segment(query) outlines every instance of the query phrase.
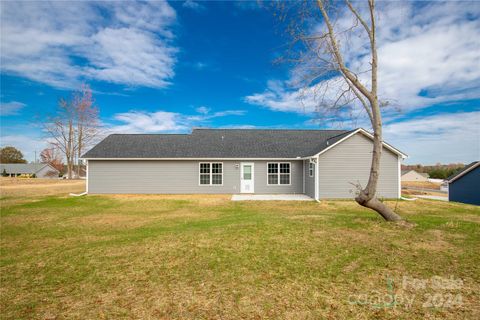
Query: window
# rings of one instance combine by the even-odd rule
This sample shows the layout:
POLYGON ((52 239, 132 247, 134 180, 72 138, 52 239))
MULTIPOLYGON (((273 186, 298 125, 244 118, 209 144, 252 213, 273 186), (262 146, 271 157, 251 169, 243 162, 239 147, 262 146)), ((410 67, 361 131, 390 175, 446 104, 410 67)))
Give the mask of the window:
POLYGON ((290 163, 268 163, 267 166, 267 184, 270 185, 289 185, 290 183, 290 163))
POLYGON ((223 185, 223 163, 199 163, 199 181, 200 185, 223 185))
POLYGON ((309 176, 312 177, 314 176, 314 173, 315 163, 311 162, 309 164, 309 176))
POLYGON ((243 165, 243 179, 246 180, 251 180, 252 178, 252 166, 250 165, 243 165))

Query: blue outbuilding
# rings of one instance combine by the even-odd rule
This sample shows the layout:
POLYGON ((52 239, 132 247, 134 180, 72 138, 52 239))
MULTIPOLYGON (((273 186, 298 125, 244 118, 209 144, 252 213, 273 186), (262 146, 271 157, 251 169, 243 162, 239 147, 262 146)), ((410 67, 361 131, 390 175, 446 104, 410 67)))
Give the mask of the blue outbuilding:
POLYGON ((449 190, 449 201, 452 201, 476 205, 480 205, 480 161, 475 161, 468 165, 458 173, 448 178, 449 190))

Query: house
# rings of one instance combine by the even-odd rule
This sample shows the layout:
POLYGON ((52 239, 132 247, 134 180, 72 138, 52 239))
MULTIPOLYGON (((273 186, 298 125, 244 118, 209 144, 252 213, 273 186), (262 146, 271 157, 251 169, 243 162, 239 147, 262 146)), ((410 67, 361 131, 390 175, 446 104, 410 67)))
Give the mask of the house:
POLYGON ((429 177, 430 176, 426 173, 420 173, 414 170, 402 170, 401 180, 404 182, 413 182, 411 181, 420 182, 427 182, 429 177))
POLYGON ((466 166, 459 172, 447 178, 448 182, 448 191, 449 201, 452 201, 470 204, 480 205, 480 161, 475 161, 466 166))
MULTIPOLYGON (((81 157, 87 162, 87 192, 97 194, 111 193, 140 194, 227 194, 244 193, 267 194, 305 194, 315 199, 336 198, 354 198, 356 183, 365 186, 368 180, 373 146, 373 136, 362 128, 350 131, 338 130, 267 130, 245 129, 194 129, 191 134, 111 134, 81 157)), ((378 196, 386 198, 400 198, 400 163, 407 155, 385 142, 380 168, 378 196)))
POLYGON ((32 177, 34 176, 38 178, 58 178, 60 172, 55 168, 49 164, 41 163, 27 163, 23 164, 0 164, 0 174, 6 174, 11 177, 23 176, 32 177))

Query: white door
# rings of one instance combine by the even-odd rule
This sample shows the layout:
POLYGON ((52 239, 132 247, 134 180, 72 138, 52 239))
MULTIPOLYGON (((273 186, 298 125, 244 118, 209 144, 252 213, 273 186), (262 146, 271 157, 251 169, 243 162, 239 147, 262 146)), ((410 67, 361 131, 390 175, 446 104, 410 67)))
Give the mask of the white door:
POLYGON ((241 193, 254 193, 254 163, 241 163, 241 187, 240 189, 241 193))

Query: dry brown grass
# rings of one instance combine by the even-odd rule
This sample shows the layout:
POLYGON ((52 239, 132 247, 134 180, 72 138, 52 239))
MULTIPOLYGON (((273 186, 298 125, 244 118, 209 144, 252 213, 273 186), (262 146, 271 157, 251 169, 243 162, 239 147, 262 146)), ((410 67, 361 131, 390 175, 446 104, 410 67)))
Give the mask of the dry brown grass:
POLYGON ((0 197, 4 198, 5 197, 9 198, 12 197, 20 198, 41 197, 49 195, 67 195, 70 193, 79 193, 85 191, 85 180, 71 180, 49 179, 41 179, 33 178, 29 179, 25 178, 8 178, 2 177, 0 180, 0 197))
POLYGON ((0 177, 0 186, 10 186, 14 185, 18 186, 37 185, 58 185, 64 183, 79 181, 80 180, 72 180, 54 179, 32 178, 16 178, 4 177, 0 177))
POLYGON ((403 188, 413 187, 417 188, 436 189, 440 190, 440 184, 438 184, 427 181, 421 182, 423 181, 402 181, 402 183, 401 183, 403 188))
POLYGON ((411 196, 418 195, 423 195, 440 196, 447 197, 448 194, 446 193, 437 192, 427 191, 423 191, 408 189, 402 189, 402 195, 413 195, 411 196))
POLYGON ((480 211, 477 207, 437 201, 386 201, 402 216, 416 223, 415 228, 405 228, 384 222, 375 214, 350 201, 297 202, 271 201, 231 202, 229 195, 128 195, 65 197, 65 190, 51 183, 51 192, 58 192, 56 197, 38 195, 27 198, 18 195, 2 200, 1 230, 0 287, 2 318, 9 319, 324 319, 478 319, 480 315, 478 292, 480 287, 478 244, 480 240, 480 211), (464 279, 464 286, 456 292, 462 295, 464 305, 451 308, 424 308, 425 295, 447 291, 402 289, 402 276, 428 279, 434 275, 464 279), (395 280, 395 294, 416 295, 413 306, 378 307, 348 303, 352 294, 388 294, 386 278, 395 280))
POLYGON ((202 195, 194 194, 166 194, 160 195, 138 194, 121 194, 117 195, 102 195, 105 197, 111 199, 128 202, 142 200, 148 201, 169 200, 191 201, 197 203, 201 205, 216 205, 232 201, 231 200, 232 195, 223 195, 201 194, 202 195))

